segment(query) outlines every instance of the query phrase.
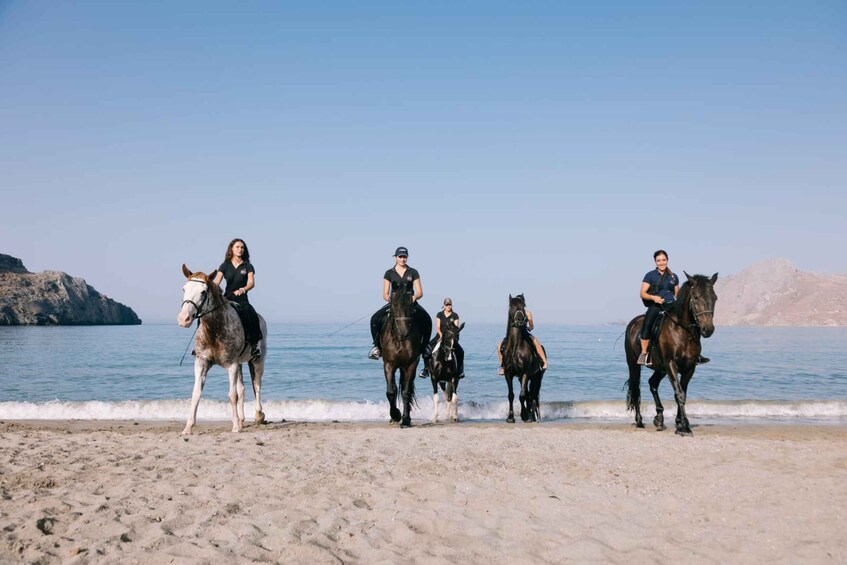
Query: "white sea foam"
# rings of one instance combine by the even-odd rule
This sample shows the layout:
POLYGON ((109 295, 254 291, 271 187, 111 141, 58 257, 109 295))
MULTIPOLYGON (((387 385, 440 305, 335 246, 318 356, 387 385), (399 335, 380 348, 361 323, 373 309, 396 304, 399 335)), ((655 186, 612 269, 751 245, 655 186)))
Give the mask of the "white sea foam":
MULTIPOLYGON (((186 417, 189 407, 189 400, 155 400, 107 402, 97 401, 55 401, 41 403, 25 402, 0 402, 0 419, 67 420, 181 420, 186 417)), ((690 401, 687 406, 689 417, 694 419, 839 422, 847 422, 847 401, 838 400, 822 401, 781 401, 729 400, 725 401, 690 401)), ((298 400, 294 401, 268 401, 262 406, 269 422, 282 420, 319 422, 336 421, 384 421, 388 419, 388 402, 360 402, 317 400, 298 400)), ((621 400, 609 401, 582 401, 541 403, 542 420, 628 421, 633 418, 621 400)), ((480 403, 472 402, 459 402, 460 419, 481 421, 505 419, 508 409, 507 401, 480 403)), ((226 420, 230 418, 229 402, 204 399, 199 405, 198 420, 226 420)), ((419 398, 417 407, 413 409, 412 416, 414 420, 429 420, 433 414, 432 397, 419 398)), ((651 418, 656 413, 652 402, 641 402, 644 418, 651 418)), ((666 405, 666 418, 672 419, 676 412, 675 404, 671 402, 666 405)), ((249 400, 245 405, 247 418, 252 420, 253 402, 249 400)), ((440 413, 442 418, 447 414, 441 404, 440 413)), ((517 400, 514 407, 519 410, 517 400)))

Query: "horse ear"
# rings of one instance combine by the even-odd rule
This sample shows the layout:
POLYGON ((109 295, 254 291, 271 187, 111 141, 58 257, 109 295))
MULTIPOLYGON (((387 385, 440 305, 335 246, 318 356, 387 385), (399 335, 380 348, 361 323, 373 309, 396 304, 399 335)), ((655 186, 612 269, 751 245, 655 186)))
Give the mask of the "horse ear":
POLYGON ((710 279, 711 283, 713 284, 717 281, 718 277, 718 273, 716 271, 710 279))
POLYGON ((688 281, 689 279, 690 281, 691 277, 687 272, 683 271, 688 281))
POLYGON ((509 299, 510 303, 513 298, 511 294, 509 294, 509 299))
POLYGON ((218 269, 214 270, 208 275, 208 278, 209 282, 213 282, 218 272, 217 270, 218 269))
POLYGON ((192 274, 192 273, 184 263, 182 266, 182 271, 186 278, 191 278, 192 274))

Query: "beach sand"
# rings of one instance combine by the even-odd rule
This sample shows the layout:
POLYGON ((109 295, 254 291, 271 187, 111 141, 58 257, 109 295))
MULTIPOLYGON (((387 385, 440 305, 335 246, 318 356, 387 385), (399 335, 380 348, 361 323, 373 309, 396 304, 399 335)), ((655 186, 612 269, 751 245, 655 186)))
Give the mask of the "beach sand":
POLYGON ((272 423, 231 434, 228 422, 202 422, 187 442, 179 436, 183 422, 0 421, 0 562, 75 563, 495 563, 625 562, 630 563, 846 563, 847 555, 847 430, 844 426, 764 425, 698 425, 691 439, 622 424, 517 423, 418 424, 410 429, 363 423, 272 423))

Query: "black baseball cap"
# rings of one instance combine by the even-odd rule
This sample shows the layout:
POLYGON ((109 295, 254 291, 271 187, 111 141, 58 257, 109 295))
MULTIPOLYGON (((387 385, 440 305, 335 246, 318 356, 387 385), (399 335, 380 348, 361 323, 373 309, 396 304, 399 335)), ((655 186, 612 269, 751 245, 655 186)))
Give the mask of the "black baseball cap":
POLYGON ((397 248, 394 254, 395 257, 402 257, 400 256, 408 257, 409 254, 407 248, 402 246, 397 248))

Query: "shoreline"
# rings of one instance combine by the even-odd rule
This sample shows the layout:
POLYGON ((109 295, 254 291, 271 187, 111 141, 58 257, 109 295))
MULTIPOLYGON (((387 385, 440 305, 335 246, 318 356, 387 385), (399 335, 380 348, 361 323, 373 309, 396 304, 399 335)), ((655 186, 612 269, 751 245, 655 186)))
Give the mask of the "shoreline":
POLYGON ((551 563, 597 561, 618 563, 683 561, 693 563, 754 561, 836 563, 847 561, 847 425, 695 425, 693 438, 678 437, 671 431, 635 430, 630 424, 469 422, 456 424, 421 424, 405 430, 380 422, 275 422, 231 434, 228 421, 201 421, 190 439, 180 438, 183 421, 2 420, 0 428, 0 560, 53 563, 208 563, 226 560, 307 563, 408 562, 412 563, 487 562, 497 559, 551 563))

